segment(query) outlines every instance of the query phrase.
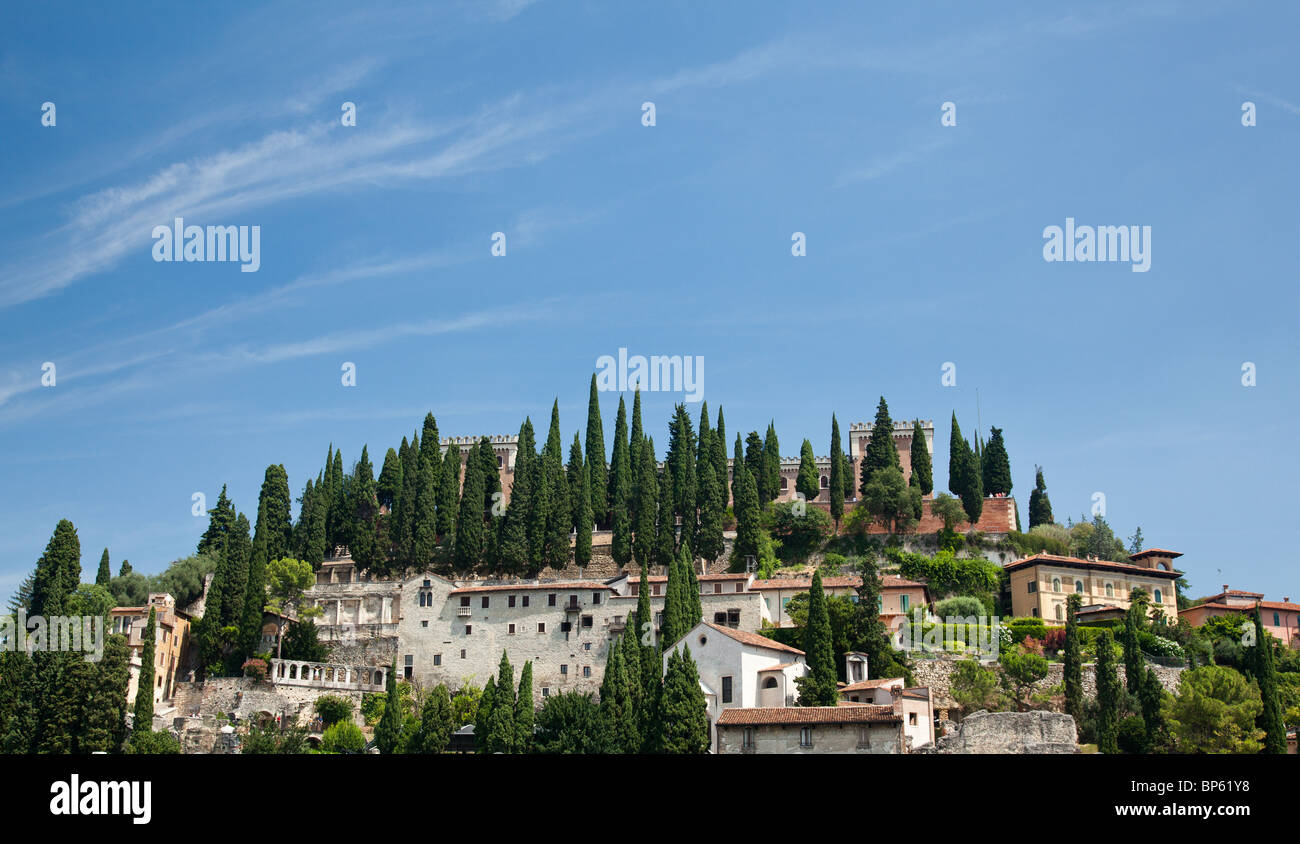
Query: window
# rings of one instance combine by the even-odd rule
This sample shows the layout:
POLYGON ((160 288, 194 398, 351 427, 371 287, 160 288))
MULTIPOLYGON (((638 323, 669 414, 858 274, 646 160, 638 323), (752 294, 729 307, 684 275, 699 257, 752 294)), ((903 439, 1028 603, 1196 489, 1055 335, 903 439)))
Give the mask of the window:
POLYGON ((819 485, 821 489, 829 489, 829 482, 828 477, 824 475, 820 477, 819 485))
POLYGON ((483 596, 481 600, 481 607, 485 609, 489 608, 490 604, 490 596, 483 596))
POLYGON ((567 664, 561 664, 560 669, 560 674, 563 676, 567 676, 568 672, 568 668, 567 664))
POLYGON ((746 749, 752 749, 755 747, 754 738, 754 728, 750 727, 744 727, 743 732, 742 747, 746 749))
POLYGON ((512 594, 508 596, 508 608, 514 608, 516 605, 516 596, 512 594))
POLYGON ((733 677, 724 675, 721 679, 722 685, 722 704, 733 703, 733 677))
POLYGON ((544 698, 549 696, 549 687, 542 687, 542 695, 544 698))
POLYGON ((442 654, 435 654, 433 658, 433 666, 441 666, 442 662, 442 654))
POLYGON ((1036 581, 1030 581, 1028 584, 1028 592, 1032 594, 1037 592, 1037 587, 1038 585, 1036 581))
POLYGON ((404 655, 404 678, 408 680, 412 678, 413 672, 413 655, 404 655))
MULTIPOLYGON (((1279 613, 1275 611, 1273 614, 1273 626, 1277 627, 1281 627, 1279 613)), ((1158 596, 1159 592, 1157 590, 1157 600, 1159 600, 1158 596)))
POLYGON ((583 677, 588 679, 591 675, 591 670, 590 666, 583 666, 583 677))
POLYGON ((918 726, 918 718, 917 713, 913 712, 908 714, 909 726, 918 726))
POLYGON ((788 489, 788 480, 785 476, 781 478, 780 488, 783 492, 788 489))
POLYGON ((460 658, 465 660, 466 656, 466 651, 467 650, 463 649, 460 652, 460 658))
POLYGON ((591 650, 591 643, 589 642, 584 642, 583 645, 584 650, 589 651, 591 650))
POLYGON ((469 595, 465 595, 460 597, 460 607, 469 607, 471 599, 469 595))
POLYGON ((516 632, 516 626, 513 622, 508 625, 508 635, 514 635, 516 632))
POLYGON ((1084 591, 1084 585, 1082 580, 1075 580, 1075 592, 1082 594, 1084 591))
POLYGON ((1034 617, 1039 617, 1040 613, 1039 612, 1039 608, 1035 607, 1033 609, 1032 607, 1031 615, 1034 617))
POLYGON ((429 627, 428 626, 428 620, 422 620, 421 622, 421 626, 425 628, 429 627))
POLYGON ((902 612, 906 613, 909 609, 910 596, 904 594, 900 596, 900 604, 902 612))
POLYGON ((807 748, 812 748, 813 746, 812 727, 805 726, 800 729, 800 747, 807 748))
POLYGON ((739 608, 732 608, 727 610, 727 625, 734 628, 738 628, 740 623, 740 612, 739 608))
POLYGON ((582 618, 582 628, 591 628, 593 625, 593 617, 590 615, 583 615, 582 618))
POLYGON ((1156 604, 1162 603, 1162 591, 1159 589, 1154 589, 1154 600, 1156 604))
POLYGON ((715 612, 714 617, 714 624, 724 625, 726 624, 727 616, 726 612, 715 612))
POLYGON ((545 633, 546 629, 546 625, 545 622, 538 622, 537 633, 545 633))
POLYGON ((659 596, 661 593, 661 588, 659 584, 654 584, 652 587, 652 596, 659 596))
POLYGON ((870 728, 865 725, 859 725, 858 729, 857 746, 860 749, 870 748, 870 728))
POLYGON ((1059 577, 1054 577, 1052 583, 1052 592, 1061 592, 1061 581, 1059 577))
POLYGON ((522 607, 529 607, 529 595, 522 595, 522 607))
POLYGON ((1105 591, 1106 597, 1113 597, 1114 593, 1114 589, 1112 583, 1107 583, 1105 586, 1105 591))
POLYGON ((735 592, 739 593, 744 591, 744 582, 737 582, 735 585, 735 592))
POLYGON ((655 612, 655 623, 656 629, 662 628, 663 620, 663 612, 655 612))
POLYGON ((550 593, 548 596, 548 606, 556 606, 557 600, 557 595, 554 593, 550 593))
POLYGON ((788 603, 790 602, 790 598, 786 597, 781 599, 781 608, 783 613, 787 612, 788 603))
POLYGON ((1055 615, 1057 620, 1063 620, 1064 616, 1063 610, 1063 606, 1059 603, 1055 605, 1055 615))
POLYGON ((763 684, 763 688, 767 689, 772 688, 778 688, 778 682, 775 676, 770 676, 765 679, 763 684))
POLYGON ((715 583, 713 586, 713 590, 714 594, 721 594, 722 590, 722 583, 715 583))
POLYGON ((600 605, 601 596, 599 592, 592 592, 592 605, 600 605))
POLYGON ((467 624, 465 627, 465 634, 466 636, 471 635, 472 631, 472 625, 467 624))

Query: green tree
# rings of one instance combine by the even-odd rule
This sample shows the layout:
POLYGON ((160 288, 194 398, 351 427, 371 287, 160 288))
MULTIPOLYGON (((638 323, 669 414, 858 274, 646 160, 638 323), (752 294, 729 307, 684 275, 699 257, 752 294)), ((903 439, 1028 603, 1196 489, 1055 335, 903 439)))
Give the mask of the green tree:
MULTIPOLYGON (((426 569, 433 561, 437 546, 438 527, 437 508, 443 460, 435 441, 434 447, 426 450, 418 458, 419 478, 415 494, 412 530, 412 556, 410 562, 419 569, 426 569)), ((424 443, 430 442, 427 435, 424 443)))
POLYGON ((805 500, 810 502, 815 500, 820 492, 820 481, 812 446, 810 440, 804 439, 801 446, 801 453, 800 466, 796 480, 796 491, 802 494, 805 500))
POLYGON ((725 549, 724 532, 724 523, 726 508, 724 481, 720 482, 716 476, 712 460, 701 463, 697 476, 701 492, 702 504, 700 510, 694 547, 697 553, 707 561, 712 562, 718 559, 725 549))
POLYGON ((910 486, 905 483, 900 468, 888 466, 875 472, 863 489, 861 506, 878 522, 896 534, 908 531, 917 520, 917 513, 921 505, 920 487, 910 486))
POLYGON ((698 669, 690 654, 689 646, 684 644, 681 649, 672 651, 668 660, 658 711, 658 750, 670 754, 700 754, 708 752, 710 745, 707 705, 699 681, 698 669))
POLYGON ((37 562, 30 602, 30 614, 49 617, 65 615, 65 602, 80 584, 80 543, 74 526, 69 520, 63 519, 58 522, 44 553, 37 562))
POLYGON ((857 560, 862 583, 856 590, 858 595, 854 650, 860 651, 868 655, 868 669, 873 678, 904 676, 908 673, 906 666, 897 658, 890 642, 888 631, 881 617, 882 607, 882 585, 874 558, 864 557, 857 560))
POLYGON ((1109 629, 1103 629, 1096 641, 1096 657, 1095 670, 1097 690, 1097 740, 1099 753, 1115 754, 1119 752, 1118 741, 1121 700, 1121 690, 1115 660, 1113 635, 1109 629))
POLYGON ((344 753, 354 754, 363 752, 366 742, 362 732, 352 721, 340 721, 325 730, 322 735, 321 748, 323 752, 335 754, 344 753))
POLYGON ((495 678, 489 677, 477 702, 473 716, 476 751, 479 755, 493 753, 491 733, 496 707, 496 683, 495 678))
POLYGON ((484 539, 483 494, 484 487, 483 474, 475 468, 480 464, 477 454, 480 446, 476 444, 470 453, 466 466, 464 486, 461 492, 458 516, 456 521, 453 551, 453 565, 456 571, 466 573, 473 571, 478 564, 483 553, 484 539))
POLYGON ((797 681, 799 688, 799 704, 805 706, 835 706, 838 700, 836 661, 833 648, 830 616, 819 570, 814 572, 810 589, 807 622, 804 627, 804 647, 808 668, 808 674, 797 681))
POLYGON ((1048 496, 1041 466, 1036 466, 1036 474, 1035 487, 1030 496, 1029 509, 1029 525, 1031 530, 1040 525, 1049 525, 1053 523, 1053 518, 1050 500, 1048 496))
POLYGON ((589 491, 591 466, 584 462, 578 470, 578 483, 575 490, 575 535, 574 558, 575 565, 583 568, 591 562, 594 524, 593 514, 589 491))
POLYGON ((1081 595, 1072 592, 1067 599, 1067 613, 1064 649, 1064 683, 1065 711, 1075 718, 1076 724, 1082 720, 1084 709, 1082 679, 1082 658, 1079 638, 1077 614, 1082 604, 1081 595))
POLYGON ((1009 495, 1012 487, 1012 481, 1008 455, 1003 438, 1003 430, 992 426, 990 439, 981 454, 983 491, 986 496, 998 494, 1009 495))
POLYGON ((606 667, 600 691, 598 727, 600 738, 599 744, 602 752, 615 754, 636 753, 641 749, 641 738, 639 734, 637 717, 623 651, 616 642, 610 644, 606 667))
POLYGON ((632 555, 638 565, 643 569, 653 564, 656 552, 656 524, 659 502, 659 483, 656 465, 653 440, 649 439, 637 449, 639 463, 634 507, 635 519, 632 543, 632 555))
POLYGON ((735 497, 733 508, 737 523, 737 534, 733 549, 733 559, 738 563, 743 563, 747 556, 757 558, 761 529, 759 495, 755 480, 746 461, 742 458, 740 438, 737 434, 735 449, 736 456, 733 462, 733 470, 737 475, 735 497))
POLYGON ((598 737, 598 708, 590 693, 568 691, 546 697, 536 717, 537 731, 533 751, 542 754, 589 754, 599 751, 595 741, 598 737))
POLYGON ((1140 646, 1139 633, 1144 625, 1146 601, 1146 592, 1136 587, 1130 595, 1130 606, 1125 615, 1125 623, 1122 641, 1127 691, 1134 696, 1138 694, 1145 674, 1144 661, 1140 646))
POLYGON ((396 450, 390 447, 386 453, 376 487, 376 493, 380 505, 387 508, 391 511, 401 493, 403 467, 396 450))
POLYGON ((270 596, 266 607, 277 614, 277 658, 283 658, 284 621, 289 612, 295 611, 299 619, 304 620, 319 616, 322 612, 318 606, 303 606, 302 595, 315 585, 315 576, 310 563, 289 558, 282 558, 271 561, 267 568, 267 581, 270 596))
POLYGON ((630 460, 625 403, 620 396, 615 429, 609 480, 608 505, 611 510, 612 543, 611 554, 615 563, 621 568, 631 561, 633 550, 633 528, 629 512, 629 500, 631 495, 633 467, 630 460))
POLYGON ((967 521, 973 525, 977 523, 982 512, 983 492, 982 475, 979 462, 969 444, 962 435, 954 413, 952 419, 950 442, 949 490, 961 500, 967 521))
POLYGON ((155 609, 151 606, 147 623, 142 637, 141 662, 134 705, 133 734, 151 733, 154 709, 155 664, 157 623, 155 609))
POLYGON ((451 701, 447 688, 442 684, 437 684, 426 697, 421 712, 421 724, 418 736, 418 752, 428 754, 436 754, 445 752, 449 745, 451 736, 454 731, 451 701))
MULTIPOLYGON (((531 661, 525 661, 521 674, 514 712, 514 725, 515 729, 514 752, 523 754, 531 752, 534 739, 536 712, 533 691, 533 670, 531 661)), ((590 508, 589 499, 583 499, 584 508, 590 508)))
POLYGON ((1034 686, 1046 677, 1049 670, 1047 660, 1041 655, 1017 648, 1003 650, 999 658, 999 664, 1002 670, 1002 684, 1015 705, 1018 711, 1026 711, 1029 706, 1031 693, 1034 686))
POLYGON ((500 552, 501 566, 505 573, 519 577, 533 571, 529 538, 529 527, 533 503, 533 464, 536 458, 532 445, 531 422, 526 419, 518 435, 514 478, 509 505, 506 510, 501 532, 500 552))
POLYGON ((866 490, 877 471, 888 468, 901 468, 893 438, 894 428, 886 400, 881 395, 878 405, 869 442, 860 466, 859 491, 865 495, 866 490))
POLYGON ((1287 728, 1283 718, 1283 710, 1280 702, 1278 682, 1271 641, 1263 629, 1260 610, 1257 606, 1254 613, 1255 643, 1252 649, 1254 674, 1258 684, 1262 711, 1260 720, 1265 732, 1264 752, 1272 754, 1287 754, 1287 728))
POLYGON ((209 519, 209 525, 199 542, 196 553, 217 553, 224 544, 227 535, 234 525, 236 514, 234 508, 227 495, 227 486, 223 484, 216 506, 208 511, 209 519))
POLYGON ((327 728, 342 721, 351 719, 354 707, 352 700, 348 698, 336 695, 325 695, 318 698, 313 705, 314 710, 320 718, 323 727, 327 728))
POLYGON ((1168 728, 1163 711, 1164 700, 1167 696, 1154 670, 1148 667, 1139 695, 1139 702, 1145 733, 1143 752, 1148 753, 1157 752, 1165 748, 1168 742, 1168 728))
POLYGON ((840 521, 843 516, 846 479, 843 463, 843 454, 840 431, 835 414, 832 414, 832 421, 830 455, 831 463, 829 481, 830 507, 830 514, 834 522, 836 532, 838 532, 840 521))
POLYGON ((383 713, 375 730, 375 743, 381 754, 388 755, 398 753, 402 727, 403 706, 398 688, 396 663, 394 660, 386 677, 386 692, 383 713))
POLYGON ((603 425, 600 408, 595 374, 593 373, 591 382, 586 430, 585 451, 590 476, 588 488, 591 509, 596 523, 602 526, 608 524, 608 471, 606 460, 603 425))
POLYGON ((1210 665, 1184 671, 1179 678, 1177 694, 1166 699, 1162 709, 1179 753, 1256 753, 1260 751, 1264 732, 1256 728, 1256 719, 1263 709, 1258 688, 1237 671, 1224 666, 1210 665))
POLYGON ((108 549, 105 547, 102 553, 95 583, 101 586, 107 587, 112 579, 108 549))
POLYGON ((770 501, 774 500, 780 495, 780 468, 781 458, 778 437, 772 420, 767 429, 763 446, 763 483, 760 487, 760 506, 766 505, 770 501))
POLYGON ((493 692, 493 698, 487 738, 489 753, 514 753, 516 746, 515 708, 517 703, 514 687, 513 670, 508 658, 507 653, 503 651, 493 692))
POLYGON ((918 418, 914 422, 910 452, 911 477, 915 478, 923 496, 930 495, 933 491, 933 470, 931 457, 923 429, 918 418))
POLYGON ((972 659, 957 661, 951 680, 951 694, 966 714, 980 710, 996 711, 1001 707, 999 674, 993 669, 982 666, 979 661, 972 659))
POLYGON ((461 457, 459 447, 453 443, 448 448, 443 458, 443 465, 441 470, 437 506, 437 532, 443 543, 450 547, 452 543, 459 507, 461 457))

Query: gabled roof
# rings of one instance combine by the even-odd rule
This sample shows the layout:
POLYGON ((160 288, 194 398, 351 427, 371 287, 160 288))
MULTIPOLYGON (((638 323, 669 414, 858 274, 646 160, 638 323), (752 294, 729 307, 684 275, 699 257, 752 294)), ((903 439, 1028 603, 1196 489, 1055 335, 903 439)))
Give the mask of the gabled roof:
POLYGON ((880 723, 901 722, 901 717, 891 705, 852 705, 844 706, 743 708, 739 707, 724 709, 716 722, 718 726, 792 725, 827 724, 880 723))
POLYGON ((1148 568, 1131 564, 1097 560, 1091 560, 1040 553, 1006 564, 1005 570, 1010 571, 1041 564, 1062 566, 1069 568, 1093 569, 1162 578, 1173 580, 1181 576, 1182 572, 1148 568))
POLYGON ((1128 556, 1130 560, 1135 560, 1153 556, 1170 558, 1171 559, 1183 556, 1182 553, 1160 548, 1150 548, 1128 556))
POLYGON ((498 585, 472 586, 460 587, 450 590, 449 595, 456 595, 469 593, 523 591, 556 591, 575 590, 610 591, 611 587, 603 583, 591 581, 576 581, 570 582, 536 583, 522 583, 498 585))
MULTIPOLYGON (((750 586, 751 591, 770 590, 807 590, 811 588, 811 578, 778 578, 765 580, 755 580, 750 586)), ((823 589, 848 587, 856 589, 862 585, 862 579, 857 576, 835 576, 822 578, 823 589)), ((882 588, 925 588, 925 584, 893 575, 881 575, 882 588)))
POLYGON ((719 633, 745 645, 779 651, 804 656, 803 651, 758 634, 742 631, 708 622, 702 622, 703 625, 719 633))
POLYGON ((844 686, 839 689, 840 692, 859 691, 879 688, 883 686, 897 683, 901 685, 904 681, 903 678, 878 678, 858 682, 844 686))

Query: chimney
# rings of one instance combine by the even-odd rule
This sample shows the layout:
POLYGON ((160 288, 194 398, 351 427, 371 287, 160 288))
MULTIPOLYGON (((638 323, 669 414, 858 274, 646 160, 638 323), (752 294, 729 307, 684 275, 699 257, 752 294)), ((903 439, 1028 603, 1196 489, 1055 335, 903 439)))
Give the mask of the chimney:
POLYGON ((1223 590, 1226 594, 1229 590, 1229 585, 1227 584, 1223 584, 1223 590))
POLYGON ((1285 596, 1284 599, 1284 603, 1289 603, 1291 602, 1291 598, 1289 596, 1285 596))

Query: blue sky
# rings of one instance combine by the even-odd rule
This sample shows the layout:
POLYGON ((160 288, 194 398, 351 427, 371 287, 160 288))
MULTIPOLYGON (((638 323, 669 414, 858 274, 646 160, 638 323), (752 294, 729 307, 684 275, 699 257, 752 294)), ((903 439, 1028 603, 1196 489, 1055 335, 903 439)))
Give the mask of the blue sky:
MULTIPOLYGON (((511 2, 446 4, 222 4, 199 11, 168 5, 31 4, 6 10, 0 33, 0 522, 0 591, 7 595, 36 561, 59 517, 78 526, 88 578, 103 547, 150 573, 191 552, 207 520, 190 514, 194 491, 214 500, 223 482, 251 519, 265 465, 284 462, 296 497, 334 442, 351 465, 366 442, 376 463, 432 409, 444 435, 516 432, 525 413, 543 426, 556 397, 567 442, 585 420, 588 380, 599 356, 618 353, 702 355, 709 409, 724 406, 729 433, 762 430, 773 417, 787 455, 806 437, 826 454, 832 410, 843 423, 870 418, 882 393, 896 417, 935 420, 937 485, 945 487, 950 413, 970 435, 977 420, 1004 428, 1023 517, 1036 463, 1043 465, 1058 520, 1086 512, 1100 490, 1116 533, 1180 551, 1195 595, 1227 582, 1280 597, 1300 593, 1292 561, 1297 400, 1294 252, 1300 111, 1293 8, 1227 3, 1000 4, 996 13, 957 2, 901 11, 857 4, 511 2), (1081 224, 1152 226, 1151 271, 1135 274, 1123 263, 1045 263, 1042 230, 1070 216, 1081 224), (261 270, 243 274, 235 263, 155 263, 150 232, 179 215, 192 225, 260 225, 261 270), (343 101, 357 104, 357 126, 339 125, 343 101), (940 126, 941 103, 956 103, 957 126, 940 126), (342 362, 356 363, 357 387, 340 385, 342 362), (1256 102, 1258 126, 1240 125, 1245 100, 1256 102), (807 256, 790 255, 794 231, 807 234, 807 256), (1241 386, 1244 361, 1257 365, 1257 387, 1241 386), (489 254, 495 231, 507 235, 506 257, 489 254), (57 364, 57 385, 41 386, 43 362, 57 364), (957 365, 957 386, 940 385, 943 363, 957 365), (656 103, 656 126, 642 126, 642 102, 656 103), (40 125, 45 101, 56 103, 56 126, 40 125)), ((646 423, 662 453, 674 393, 647 394, 646 423)), ((604 395, 608 436, 618 398, 604 395)))

